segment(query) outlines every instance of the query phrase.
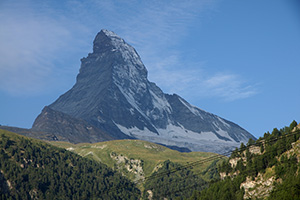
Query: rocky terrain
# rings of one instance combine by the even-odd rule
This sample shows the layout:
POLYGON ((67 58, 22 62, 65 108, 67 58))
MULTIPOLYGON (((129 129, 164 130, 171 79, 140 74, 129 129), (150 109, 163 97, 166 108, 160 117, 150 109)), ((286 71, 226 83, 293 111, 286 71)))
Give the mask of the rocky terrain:
POLYGON ((50 105, 45 107, 33 124, 32 130, 52 133, 60 140, 76 143, 83 142, 96 142, 117 139, 140 139, 178 148, 182 148, 188 151, 224 152, 229 151, 250 139, 255 137, 236 124, 194 106, 176 94, 166 94, 154 83, 149 81, 147 77, 148 72, 134 48, 113 32, 107 30, 103 30, 97 34, 93 43, 93 52, 81 60, 81 67, 74 86, 50 105))

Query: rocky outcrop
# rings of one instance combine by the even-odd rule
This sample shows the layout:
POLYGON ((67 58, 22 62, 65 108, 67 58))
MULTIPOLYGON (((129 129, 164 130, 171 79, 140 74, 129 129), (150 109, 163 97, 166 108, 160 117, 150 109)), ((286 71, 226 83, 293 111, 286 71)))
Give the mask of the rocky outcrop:
POLYGON ((113 152, 110 155, 111 158, 116 161, 116 170, 123 171, 124 171, 124 169, 128 172, 134 175, 134 182, 141 184, 145 180, 145 176, 143 168, 143 161, 138 159, 129 158, 125 156, 121 155, 119 155, 113 152))
POLYGON ((244 197, 244 199, 262 199, 268 196, 273 189, 274 187, 275 177, 273 176, 269 178, 265 178, 262 174, 258 174, 253 181, 250 177, 247 177, 246 181, 241 184, 240 187, 240 188, 244 188, 245 192, 244 197))
POLYGON ((52 134, 52 140, 56 140, 72 142, 72 143, 89 142, 105 141, 115 139, 110 135, 101 130, 85 121, 80 119, 74 118, 66 114, 52 109, 48 107, 45 107, 40 115, 36 119, 33 126, 32 131, 41 130, 46 133, 52 134))

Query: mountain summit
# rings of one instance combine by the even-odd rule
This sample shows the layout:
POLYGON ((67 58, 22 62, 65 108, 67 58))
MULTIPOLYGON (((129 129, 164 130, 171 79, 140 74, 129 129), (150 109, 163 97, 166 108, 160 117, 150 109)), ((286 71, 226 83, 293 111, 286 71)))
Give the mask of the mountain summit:
POLYGON ((35 121, 32 130, 51 132, 59 139, 75 143, 82 142, 96 142, 114 139, 127 139, 134 138, 180 148, 188 149, 192 151, 205 151, 221 153, 238 146, 242 142, 246 143, 249 138, 254 138, 251 134, 239 126, 229 121, 191 105, 177 94, 170 95, 164 93, 158 86, 147 79, 147 71, 135 49, 112 31, 102 30, 97 34, 93 43, 93 53, 88 54, 86 58, 81 59, 81 67, 75 85, 53 103, 45 108, 35 121))

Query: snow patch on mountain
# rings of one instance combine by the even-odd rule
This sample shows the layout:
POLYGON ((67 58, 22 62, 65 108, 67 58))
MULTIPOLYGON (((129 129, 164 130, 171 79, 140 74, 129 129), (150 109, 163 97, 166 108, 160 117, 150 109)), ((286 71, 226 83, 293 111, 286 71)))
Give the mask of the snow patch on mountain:
POLYGON ((221 129, 217 130, 219 131, 216 131, 219 135, 225 138, 228 138, 228 140, 233 141, 227 131, 225 131, 221 129))
MULTIPOLYGON (((143 117, 148 118, 141 109, 137 103, 133 95, 135 94, 130 90, 124 91, 122 87, 119 85, 117 85, 117 86, 122 94, 123 94, 127 101, 127 102, 131 104, 133 108, 139 112, 143 117)), ((131 112, 132 114, 132 109, 131 112)))
POLYGON ((114 51, 119 51, 126 62, 129 62, 135 65, 143 65, 143 64, 139 56, 135 50, 134 48, 129 45, 121 38, 118 35, 111 31, 105 30, 101 30, 111 39, 112 45, 116 48, 111 50, 114 51))
POLYGON ((197 116, 200 116, 203 120, 203 118, 200 113, 197 109, 197 108, 194 107, 189 104, 183 100, 184 99, 179 98, 180 102, 186 106, 191 112, 197 116))
POLYGON ((230 125, 224 121, 224 120, 219 117, 217 117, 218 119, 225 127, 230 128, 230 125))
POLYGON ((161 111, 168 111, 166 112, 171 113, 172 109, 168 101, 163 97, 159 97, 151 90, 150 89, 150 93, 153 98, 152 99, 153 104, 154 108, 158 108, 161 111))
MULTIPOLYGON (((231 140, 224 144, 224 142, 220 142, 220 140, 215 133, 211 132, 203 132, 199 133, 189 130, 185 129, 182 125, 178 126, 172 124, 168 124, 166 129, 157 129, 159 134, 157 134, 144 127, 144 129, 142 130, 136 127, 127 128, 119 124, 115 124, 121 131, 129 136, 134 137, 138 139, 145 140, 162 144, 167 145, 183 147, 189 147, 192 151, 212 151, 210 150, 216 147, 210 147, 205 150, 204 146, 204 143, 207 148, 207 143, 213 143, 222 147, 226 146, 226 147, 230 146, 234 147, 240 144, 231 140)), ((222 136, 230 138, 226 131, 221 130, 217 132, 222 136)))

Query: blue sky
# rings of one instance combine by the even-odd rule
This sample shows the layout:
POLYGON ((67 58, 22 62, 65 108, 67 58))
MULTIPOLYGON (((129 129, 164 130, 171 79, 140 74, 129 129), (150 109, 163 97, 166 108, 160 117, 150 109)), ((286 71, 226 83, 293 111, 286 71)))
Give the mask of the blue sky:
POLYGON ((0 8, 0 124, 13 126, 30 128, 35 118, 45 105, 49 105, 62 94, 72 87, 80 67, 80 59, 92 51, 92 42, 97 33, 102 29, 112 30, 135 48, 141 57, 148 71, 149 80, 156 83, 166 93, 176 93, 195 106, 237 123, 257 137, 262 136, 264 132, 287 125, 293 120, 300 122, 299 106, 300 92, 300 5, 297 0, 253 0, 249 1, 231 0, 147 1, 130 0, 126 1, 91 0, 41 1, 27 0, 21 1, 1 0, 0 8))

